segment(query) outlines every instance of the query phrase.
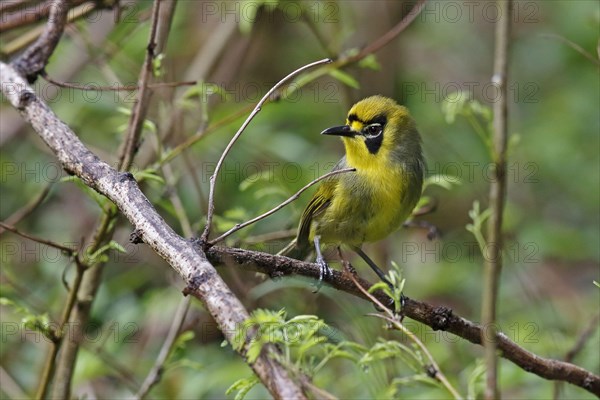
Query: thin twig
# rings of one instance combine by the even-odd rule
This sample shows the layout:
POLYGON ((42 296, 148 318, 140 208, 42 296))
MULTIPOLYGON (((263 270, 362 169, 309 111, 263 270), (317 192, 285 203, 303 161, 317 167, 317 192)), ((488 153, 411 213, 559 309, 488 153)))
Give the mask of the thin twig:
POLYGON ((0 221, 0 227, 16 234, 27 239, 58 249, 65 253, 69 256, 73 256, 76 255, 76 251, 73 249, 50 240, 34 236, 20 231, 13 226, 0 221))
POLYGON ((175 178, 170 165, 166 164, 161 166, 167 185, 168 196, 170 200, 178 220, 179 220, 183 234, 187 237, 191 237, 193 234, 190 221, 187 215, 181 199, 177 192, 175 178))
POLYGON ((154 0, 152 12, 151 25, 145 60, 140 73, 139 82, 139 89, 137 99, 130 118, 127 136, 120 151, 119 162, 119 170, 126 171, 131 167, 139 144, 139 140, 147 113, 151 94, 148 85, 152 79, 153 63, 154 59, 163 49, 167 41, 169 30, 162 27, 162 25, 170 26, 176 3, 176 0, 154 0), (161 10, 163 6, 167 11, 161 10))
POLYGON ((497 300, 502 263, 502 225, 505 199, 506 195, 506 156, 508 131, 507 127, 508 115, 507 100, 508 58, 510 26, 512 18, 512 0, 498 0, 497 4, 500 16, 496 26, 493 83, 498 87, 499 95, 498 101, 494 103, 494 125, 492 159, 494 166, 494 180, 490 183, 489 200, 491 212, 487 228, 483 290, 482 294, 481 319, 483 325, 487 328, 483 334, 482 339, 485 348, 484 357, 486 368, 486 382, 484 395, 486 400, 498 399, 500 395, 498 387, 498 373, 496 323, 497 300))
POLYGON ((256 244, 286 239, 291 239, 296 236, 297 230, 295 229, 285 229, 287 230, 269 232, 262 234, 251 236, 244 238, 244 243, 249 244, 256 244))
POLYGON ((0 3, 0 13, 2 13, 13 10, 13 9, 22 8, 29 2, 32 0, 13 0, 11 1, 4 1, 0 3))
POLYGON ((186 316, 192 296, 187 296, 182 298, 176 312, 170 327, 167 337, 164 342, 154 365, 147 376, 135 397, 137 399, 144 399, 155 384, 159 382, 163 371, 164 365, 178 336, 186 316))
POLYGON ((567 353, 564 360, 568 362, 572 362, 577 354, 581 352, 586 343, 598 328, 598 324, 600 320, 600 314, 596 314, 589 322, 589 323, 585 330, 583 331, 574 345, 567 353))
POLYGON ((65 334, 64 329, 70 318, 74 308, 86 268, 79 260, 76 260, 76 275, 74 280, 70 287, 67 300, 64 306, 58 327, 55 331, 55 339, 51 344, 51 349, 47 357, 42 373, 40 384, 36 395, 36 399, 46 399, 47 395, 55 370, 55 361, 62 344, 64 343, 65 334))
POLYGON ((98 345, 91 345, 91 342, 84 342, 82 346, 100 360, 107 366, 117 372, 112 375, 121 382, 130 390, 132 394, 136 393, 141 384, 137 380, 135 374, 130 368, 136 367, 136 365, 128 363, 128 360, 124 360, 119 353, 111 354, 102 344, 98 345))
MULTIPOLYGON (((34 4, 29 7, 25 7, 27 2, 22 0, 18 2, 20 6, 18 10, 9 14, 6 12, 11 10, 2 10, 3 14, 0 20, 0 33, 3 33, 13 29, 40 21, 48 16, 52 5, 51 0, 47 0, 41 4, 34 4)), ((1 3, 9 3, 4 1, 1 3)))
MULTIPOLYGON (((14 39, 2 46, 2 52, 9 56, 11 56, 32 43, 39 38, 39 37, 43 32, 45 27, 43 25, 39 25, 28 30, 14 39)), ((67 24, 72 22, 85 16, 96 10, 99 4, 99 1, 88 1, 69 10, 67 18, 67 24)))
POLYGON ((349 58, 347 62, 354 62, 364 58, 368 55, 376 52, 385 46, 394 39, 412 23, 421 12, 424 7, 427 0, 419 0, 402 20, 386 33, 364 48, 356 55, 349 58))
POLYGON ((286 200, 270 210, 250 220, 243 223, 239 223, 218 237, 210 241, 209 244, 213 245, 223 240, 230 235, 239 230, 271 215, 297 199, 305 191, 317 183, 334 175, 356 171, 355 167, 332 171, 310 182, 286 200))
POLYGON ((170 150, 159 162, 160 165, 167 163, 171 161, 188 148, 209 134, 226 125, 240 118, 248 112, 253 107, 250 105, 239 110, 233 114, 229 114, 222 119, 210 125, 203 130, 198 132, 170 150))
POLYGON ((542 34, 541 36, 544 38, 557 40, 565 44, 598 66, 600 66, 600 59, 596 58, 590 53, 588 52, 582 47, 576 43, 564 37, 557 34, 542 34))
POLYGON ((315 399, 330 400, 338 400, 338 398, 333 395, 325 390, 318 387, 314 385, 306 375, 300 373, 300 380, 303 386, 307 389, 313 393, 315 399))
MULTIPOLYGON (((51 184, 46 185, 42 191, 28 203, 16 211, 7 218, 4 222, 9 225, 15 225, 28 216, 43 202, 52 187, 52 182, 51 184)), ((4 228, 0 228, 0 236, 4 232, 4 228)))
MULTIPOLYGON (((78 274, 82 273, 71 286, 68 300, 65 306, 63 315, 69 316, 68 324, 70 330, 68 335, 62 335, 60 344, 53 349, 49 358, 56 358, 54 368, 51 398, 70 399, 72 379, 75 371, 75 365, 80 346, 84 339, 84 333, 90 319, 92 304, 101 283, 102 274, 105 261, 100 258, 93 264, 88 266, 85 270, 78 268, 78 274), (61 352, 53 355, 59 346, 61 352), (72 299, 76 300, 72 304, 72 299)), ((96 230, 88 251, 91 255, 111 240, 115 229, 116 208, 112 206, 102 214, 101 220, 96 230)), ((40 399, 47 397, 42 395, 40 399)))
POLYGON ((54 0, 51 5, 49 18, 42 35, 15 60, 11 64, 24 76, 31 82, 34 81, 40 71, 44 69, 50 57, 54 51, 63 33, 66 24, 69 7, 68 0, 54 0))
POLYGON ((452 395, 456 399, 462 399, 462 397, 446 378, 426 346, 408 329, 400 322, 392 310, 387 307, 364 288, 356 279, 352 273, 348 274, 353 282, 364 295, 381 309, 384 310, 387 315, 388 316, 374 313, 367 314, 369 315, 384 319, 392 324, 399 330, 406 334, 408 338, 414 342, 428 358, 430 365, 433 369, 435 373, 426 372, 441 383, 452 395))
MULTIPOLYGON (((47 81, 59 87, 75 89, 85 91, 135 91, 140 89, 141 85, 121 85, 101 86, 94 84, 96 83, 81 84, 59 81, 50 77, 44 70, 40 75, 47 81)), ((197 81, 184 81, 180 82, 160 82, 147 84, 147 87, 152 89, 164 87, 171 87, 192 86, 197 84, 197 81)))
MULTIPOLYGON (((585 345, 595 332, 598 328, 598 324, 600 320, 600 314, 596 314, 593 318, 591 318, 586 328, 582 331, 573 347, 567 352, 564 358, 564 361, 569 362, 573 362, 574 358, 582 351, 585 345)), ((553 399, 557 400, 559 397, 563 382, 557 380, 554 385, 553 392, 553 399)))
POLYGON ((6 370, 3 366, 0 366, 0 381, 2 384, 2 390, 9 398, 16 399, 25 399, 29 397, 25 392, 6 370))
POLYGON ((138 144, 143 125, 146 115, 149 97, 151 93, 147 90, 147 86, 152 76, 153 61, 155 56, 157 26, 159 22, 159 12, 161 4, 161 0, 154 0, 153 4, 150 33, 144 62, 140 72, 139 81, 139 89, 135 104, 130 117, 126 138, 120 151, 119 160, 119 170, 124 171, 128 170, 132 164, 134 156, 137 151, 138 144))
POLYGON ((214 191, 216 182, 216 178, 224 161, 224 160, 235 143, 255 116, 259 112, 266 101, 270 99, 271 95, 275 92, 284 84, 289 80, 298 74, 308 69, 322 64, 331 63, 331 59, 323 59, 312 63, 311 63, 297 69, 286 76, 274 85, 263 97, 256 105, 253 110, 230 141, 218 161, 214 173, 210 176, 208 209, 206 225, 201 237, 201 241, 205 243, 207 242, 209 237, 214 213, 214 191))

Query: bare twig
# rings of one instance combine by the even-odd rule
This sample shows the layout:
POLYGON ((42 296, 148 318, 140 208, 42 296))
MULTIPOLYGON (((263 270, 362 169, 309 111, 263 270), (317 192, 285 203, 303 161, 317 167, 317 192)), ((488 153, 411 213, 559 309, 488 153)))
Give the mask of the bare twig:
POLYGON ((487 228, 484 281, 483 286, 481 317, 482 324, 493 334, 484 334, 482 338, 485 350, 486 379, 485 396, 487 400, 497 399, 500 395, 497 382, 498 375, 497 368, 498 364, 496 351, 497 347, 496 324, 497 297, 502 266, 502 227, 504 204, 506 193, 506 154, 508 130, 507 125, 508 116, 507 103, 508 96, 507 89, 507 83, 508 57, 510 26, 512 18, 512 0, 497 0, 500 17, 496 24, 494 66, 493 83, 498 87, 499 95, 498 101, 494 102, 494 125, 492 159, 494 167, 494 180, 490 183, 489 200, 491 213, 487 228))
MULTIPOLYGON (((102 273, 104 269, 104 262, 100 259, 83 270, 78 266, 76 278, 70 289, 68 300, 63 310, 63 316, 68 317, 69 335, 61 335, 61 340, 51 351, 46 365, 49 369, 49 377, 54 376, 51 398, 70 398, 72 378, 75 370, 75 364, 80 346, 84 339, 84 335, 89 323, 91 307, 101 282, 102 273), (52 364, 54 358, 56 358, 55 364, 52 364), (60 352, 56 354, 59 348, 60 352)), ((88 251, 92 254, 112 239, 116 224, 113 223, 116 216, 115 207, 111 207, 102 214, 101 221, 95 232, 94 237, 88 251)), ((38 389, 39 399, 47 398, 44 394, 49 382, 42 381, 43 385, 38 389)))
POLYGON ((43 399, 47 398, 47 394, 56 366, 55 361, 62 344, 64 343, 65 334, 64 330, 66 325, 70 319, 84 275, 85 269, 83 264, 76 258, 76 275, 74 280, 70 287, 68 297, 63 309, 59 324, 55 331, 55 337, 51 344, 51 349, 47 357, 42 373, 40 384, 36 395, 36 399, 43 399))
POLYGON ((285 239, 291 239, 295 237, 298 229, 285 229, 287 230, 269 232, 262 234, 251 236, 244 238, 244 243, 249 244, 256 244, 285 239))
MULTIPOLYGON (((32 213, 44 200, 52 187, 52 183, 50 183, 36 196, 28 203, 16 211, 7 218, 4 222, 9 225, 15 225, 23 219, 32 213)), ((0 228, 0 236, 4 232, 4 228, 0 228)))
MULTIPOLYGON (((199 298, 220 327, 227 340, 234 343, 237 328, 250 317, 242 304, 216 272, 200 248, 176 234, 159 215, 141 191, 130 173, 120 173, 101 160, 87 149, 70 128, 66 125, 35 95, 33 90, 15 70, 7 64, 0 62, 0 75, 3 81, 0 89, 6 98, 22 115, 56 155, 65 170, 79 177, 82 182, 110 199, 133 225, 142 240, 171 265, 187 283, 186 293, 199 298)), ((287 372, 271 355, 276 349, 272 346, 266 346, 264 351, 250 366, 273 396, 277 398, 306 398, 299 386, 289 376, 287 372)), ((82 287, 82 291, 88 279, 101 277, 89 275, 96 269, 92 267, 87 271, 82 287)), ((54 391, 53 396, 57 398, 69 398, 69 393, 54 391)), ((79 302, 72 320, 87 304, 79 302)), ((247 347, 243 346, 239 351, 242 356, 246 355, 247 347)), ((81 328, 86 326, 88 320, 80 320, 81 328)), ((65 349, 64 344, 59 357, 59 363, 65 349)), ((61 378, 57 369, 57 380, 61 378)))
MULTIPOLYGON (((581 333, 578 339, 571 349, 567 352, 565 356, 564 361, 569 362, 573 362, 574 358, 582 351, 585 345, 592 336, 597 329, 600 321, 600 314, 596 314, 593 318, 591 318, 587 326, 581 333)), ((557 380, 554 385, 553 394, 553 399, 557 400, 559 397, 563 382, 557 380)))
POLYGON ((35 4, 31 7, 26 7, 27 1, 20 0, 15 5, 18 7, 8 7, 10 3, 2 1, 2 3, 8 3, 2 7, 3 16, 0 20, 0 33, 22 26, 34 23, 42 20, 48 16, 52 5, 51 0, 47 0, 42 4, 35 4), (16 9, 16 12, 8 13, 12 9, 16 9))
MULTIPOLYGON (((51 14, 52 0, 39 1, 33 2, 29 0, 15 0, 11 1, 4 1, 0 2, 0 30, 0 34, 10 30, 32 24, 41 21, 51 14), (27 3, 33 3, 28 6, 27 3), (9 14, 13 9, 15 11, 9 14)), ((111 8, 110 0, 68 0, 67 6, 73 8, 80 8, 85 2, 85 7, 89 10, 86 14, 98 7, 111 8)), ((71 12, 71 14, 76 15, 76 12, 71 12)))
POLYGON ((31 235, 25 233, 20 231, 13 226, 12 226, 0 221, 0 227, 7 230, 12 232, 27 239, 58 249, 65 253, 69 256, 74 256, 77 252, 73 249, 68 247, 47 239, 41 238, 31 235))
POLYGON ((595 316, 590 319, 588 325, 580 335, 573 347, 569 350, 565 356, 565 361, 572 362, 577 354, 579 354, 583 349, 585 345, 590 338, 598 328, 598 324, 600 320, 600 314, 596 314, 595 316))
POLYGON ((193 234, 190 221, 185 210, 181 199, 177 192, 176 185, 176 181, 170 165, 166 164, 161 166, 167 185, 168 196, 174 209, 176 216, 180 223, 182 231, 185 237, 191 237, 193 234))
POLYGON ((134 365, 125 364, 126 361, 122 360, 119 353, 112 354, 101 344, 92 346, 88 341, 82 344, 84 348, 93 354, 105 364, 116 372, 113 376, 121 382, 133 393, 136 393, 140 386, 140 382, 138 382, 133 371, 130 369, 134 365))
POLYGON ((239 223, 218 237, 210 241, 209 244, 213 245, 223 240, 235 232, 243 228, 259 221, 273 214, 292 202, 299 198, 301 194, 315 184, 334 175, 356 171, 355 167, 332 171, 310 182, 286 200, 270 210, 254 218, 243 223, 239 223))
POLYGON ((285 83, 298 74, 306 70, 321 64, 330 63, 331 59, 323 59, 306 65, 297 69, 286 76, 274 85, 263 97, 254 108, 253 110, 230 141, 218 161, 214 173, 210 176, 209 196, 206 226, 201 236, 201 240, 203 243, 207 243, 211 228, 214 211, 214 191, 216 182, 216 178, 225 159, 232 147, 252 120, 259 111, 260 113, 261 108, 270 97, 274 93, 285 83))
MULTIPOLYGON (((3 45, 1 49, 3 53, 9 56, 14 54, 32 43, 39 38, 45 29, 45 25, 39 25, 28 30, 9 42, 3 45)), ((85 16, 96 10, 99 5, 99 1, 88 1, 69 10, 67 18, 67 24, 85 16)))
POLYGON ((25 399, 29 397, 25 392, 6 370, 3 366, 0 366, 0 383, 3 391, 8 397, 14 399, 25 399))
POLYGON ((182 298, 174 317, 166 339, 153 366, 135 397, 137 399, 144 399, 155 384, 159 382, 163 371, 164 365, 169 355, 185 319, 190 304, 191 296, 182 298))
POLYGON ((556 34, 542 34, 541 36, 548 39, 552 39, 557 40, 567 45, 593 63, 598 66, 600 66, 600 60, 590 53, 588 52, 582 47, 578 44, 560 35, 556 34))
MULTIPOLYGON (((86 91, 134 91, 139 90, 141 86, 137 85, 121 85, 101 86, 94 84, 82 84, 59 81, 51 77, 44 71, 42 71, 41 76, 50 83, 62 88, 68 88, 86 91)), ((152 89, 164 87, 171 87, 192 86, 197 84, 197 81, 184 81, 180 82, 160 82, 147 84, 147 87, 152 89)))
POLYGON ((251 106, 245 107, 234 113, 228 115, 222 119, 210 125, 204 129, 198 132, 170 150, 165 157, 161 159, 159 163, 162 165, 171 161, 188 148, 209 134, 226 125, 240 118, 248 112, 253 107, 251 106))
POLYGON ((36 79, 39 72, 44 69, 49 59, 57 45, 64 30, 66 24, 69 7, 68 0, 54 0, 51 5, 48 23, 47 23, 43 33, 34 44, 27 48, 24 53, 15 60, 12 64, 15 69, 22 75, 32 82, 36 79))
POLYGON ((4 1, 0 3, 0 13, 6 12, 15 9, 21 8, 31 1, 32 0, 13 0, 11 1, 4 1))
POLYGON ((129 120, 129 126, 127 130, 127 136, 119 153, 119 170, 126 171, 130 168, 138 148, 140 137, 148 109, 150 97, 152 92, 148 90, 148 84, 152 76, 153 62, 155 58, 160 52, 167 40, 169 29, 160 29, 161 35, 158 35, 159 29, 158 25, 162 23, 170 26, 172 20, 158 18, 163 15, 160 11, 161 6, 175 9, 176 0, 163 1, 159 0, 154 0, 152 8, 152 23, 150 27, 150 35, 146 49, 146 57, 140 73, 139 84, 139 92, 129 120))
POLYGON ((426 0, 419 0, 402 20, 386 33, 364 48, 357 54, 346 61, 349 62, 354 62, 364 58, 368 55, 376 52, 382 48, 394 39, 412 23, 420 13, 425 6, 426 0))
POLYGON ((329 400, 338 400, 338 398, 326 391, 314 385, 308 378, 305 374, 300 373, 300 378, 302 385, 312 393, 316 399, 329 400))
POLYGON ((372 313, 367 315, 374 316, 386 320, 403 333, 418 346, 428 359, 431 367, 433 368, 433 373, 427 371, 427 373, 440 382, 452 395, 456 399, 461 399, 462 397, 450 383, 442 372, 435 360, 427 348, 419 339, 419 338, 403 325, 392 311, 365 289, 356 279, 352 274, 348 274, 353 282, 365 296, 382 310, 384 310, 387 315, 372 313))

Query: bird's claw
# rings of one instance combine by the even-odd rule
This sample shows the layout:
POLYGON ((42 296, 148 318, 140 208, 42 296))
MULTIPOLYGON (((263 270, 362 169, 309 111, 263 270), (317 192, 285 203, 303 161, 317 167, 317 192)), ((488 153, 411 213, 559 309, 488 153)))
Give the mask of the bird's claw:
POLYGON ((318 264, 319 268, 319 278, 317 284, 316 282, 316 287, 313 293, 317 293, 320 289, 323 283, 323 278, 329 276, 331 276, 332 273, 330 268, 326 262, 323 258, 324 257, 317 257, 316 262, 318 264))
POLYGON ((400 304, 402 310, 405 306, 407 297, 402 293, 400 295, 400 304))

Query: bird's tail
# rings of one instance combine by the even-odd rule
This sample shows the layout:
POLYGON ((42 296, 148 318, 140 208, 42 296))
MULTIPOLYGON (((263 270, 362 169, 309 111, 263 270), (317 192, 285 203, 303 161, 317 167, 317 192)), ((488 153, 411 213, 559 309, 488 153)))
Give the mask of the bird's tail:
POLYGON ((276 254, 299 260, 304 260, 310 255, 311 251, 310 246, 298 246, 297 239, 293 239, 293 240, 276 254))

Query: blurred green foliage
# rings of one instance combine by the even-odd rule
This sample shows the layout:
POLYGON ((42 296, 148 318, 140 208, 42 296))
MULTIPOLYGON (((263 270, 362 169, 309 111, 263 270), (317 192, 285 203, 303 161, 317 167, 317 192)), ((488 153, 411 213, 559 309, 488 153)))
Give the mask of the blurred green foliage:
MULTIPOLYGON (((401 265, 407 296, 449 307, 470 320, 479 320, 483 260, 475 239, 465 227, 472 222, 469 212, 476 200, 485 211, 490 172, 489 152, 466 115, 449 118, 454 92, 466 93, 483 108, 497 100, 491 82, 494 14, 485 2, 431 1, 412 25, 396 39, 361 63, 317 78, 301 87, 288 86, 285 99, 267 104, 234 147, 217 182, 217 229, 221 231, 277 205, 311 180, 329 171, 344 151, 340 142, 318 135, 322 129, 341 123, 352 102, 374 93, 392 97, 409 107, 419 125, 430 176, 444 176, 461 185, 431 185, 424 194, 438 205, 435 212, 422 218, 440 227, 444 237, 430 243, 422 230, 401 230, 383 242, 366 246, 378 265, 401 265)), ((600 83, 597 52, 600 12, 598 1, 515 1, 510 68, 510 134, 509 181, 505 223, 506 255, 500 290, 499 325, 508 336, 533 353, 563 359, 598 310, 600 292, 592 281, 600 281, 600 83), (592 57, 592 61, 559 38, 575 43, 592 57)), ((211 128, 257 102, 275 82, 297 67, 317 59, 354 53, 386 32, 410 9, 406 3, 391 1, 280 1, 258 8, 260 2, 178 1, 167 50, 153 68, 162 81, 198 80, 195 88, 157 88, 133 171, 150 200, 173 228, 182 232, 169 193, 176 191, 196 233, 203 228, 209 177, 225 145, 247 115, 211 128), (175 147, 208 127, 209 133, 167 163, 175 177, 175 186, 168 185, 159 161, 175 147)), ((112 247, 100 253, 108 259, 74 380, 75 397, 123 398, 134 394, 155 361, 180 298, 181 280, 146 246, 129 244, 130 225, 120 220, 112 247)), ((85 251, 100 214, 99 199, 63 173, 51 153, 3 99, 1 129, 0 220, 5 220, 51 183, 49 197, 18 226, 21 230, 85 251)), ((74 277, 69 259, 56 250, 5 232, 0 236, 2 317, 1 365, 29 396, 34 393, 49 344, 44 334, 24 328, 32 321, 57 320, 67 293, 60 279, 74 277)), ((64 81, 112 86, 135 83, 144 57, 149 29, 149 1, 129 3, 115 27, 113 13, 106 10, 72 24, 47 67, 48 75, 64 81)), ((314 295, 309 281, 298 277, 273 280, 231 268, 218 269, 248 309, 285 310, 288 319, 310 314, 328 327, 324 347, 348 341, 372 350, 396 341, 406 343, 375 319, 364 317, 374 309, 362 300, 326 287, 314 295)), ((150 398, 233 398, 246 387, 248 400, 269 396, 261 385, 250 387, 251 371, 229 346, 221 347, 222 336, 202 306, 195 302, 182 328, 185 332, 150 398)), ((39 94, 99 157, 114 165, 136 93, 59 89, 41 80, 34 85, 39 94)), ((415 371, 392 356, 364 368, 351 360, 334 357, 314 375, 314 384, 341 398, 448 398, 444 390, 408 378, 415 371)), ((464 396, 481 396, 482 348, 407 320, 406 325, 425 343, 447 377, 464 396)), ((295 228, 309 193, 283 210, 227 239, 228 243, 276 253, 290 238, 266 242, 253 240, 256 236, 295 228)), ((501 361, 501 387, 505 398, 551 398, 554 384, 525 372, 508 361, 501 361)), ((597 329, 573 362, 600 374, 600 334, 597 329)), ((564 384, 561 398, 593 398, 589 393, 564 384)), ((362 276, 375 280, 359 260, 352 260, 362 276)), ((3 33, 1 47, 23 32, 3 33)))

